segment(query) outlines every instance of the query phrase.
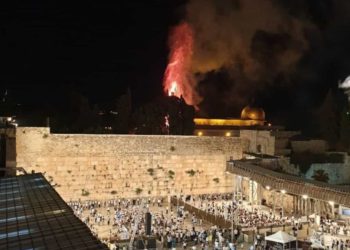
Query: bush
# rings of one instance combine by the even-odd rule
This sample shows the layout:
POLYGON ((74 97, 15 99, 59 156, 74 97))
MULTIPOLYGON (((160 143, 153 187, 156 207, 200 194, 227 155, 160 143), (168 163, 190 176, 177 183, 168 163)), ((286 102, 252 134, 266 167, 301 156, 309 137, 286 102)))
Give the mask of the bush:
POLYGON ((175 172, 171 170, 169 170, 168 173, 168 177, 171 179, 173 179, 175 174, 175 172))
POLYGON ((217 183, 219 183, 219 178, 213 178, 213 181, 217 183))
POLYGON ((147 169, 147 170, 150 176, 151 174, 151 177, 154 173, 154 169, 152 168, 151 168, 147 169))
POLYGON ((188 174, 190 175, 188 176, 192 176, 191 177, 195 175, 196 172, 192 169, 185 172, 188 174))
POLYGON ((135 191, 135 192, 138 196, 141 192, 142 193, 143 190, 141 188, 137 188, 135 191))
POLYGON ((82 196, 88 196, 90 194, 89 191, 88 191, 84 189, 82 189, 82 196))

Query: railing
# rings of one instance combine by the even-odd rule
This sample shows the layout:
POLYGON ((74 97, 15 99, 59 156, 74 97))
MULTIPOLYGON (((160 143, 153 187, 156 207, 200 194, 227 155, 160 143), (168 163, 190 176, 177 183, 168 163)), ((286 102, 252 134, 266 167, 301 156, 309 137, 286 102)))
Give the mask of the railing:
MULTIPOLYGON (((226 219, 222 216, 216 216, 212 214, 206 212, 187 203, 180 199, 174 198, 176 197, 171 197, 171 202, 173 206, 183 206, 185 210, 196 215, 196 217, 218 226, 222 228, 231 229, 231 221, 225 220, 226 219)), ((285 230, 293 227, 290 223, 286 223, 282 225, 274 225, 257 227, 245 226, 240 226, 240 227, 243 232, 256 231, 257 233, 261 232, 260 233, 268 231, 273 232, 281 230, 285 231, 285 230)), ((309 224, 307 223, 303 223, 303 225, 309 224)))
POLYGON ((350 188, 346 187, 329 184, 306 179, 299 177, 273 171, 259 166, 247 161, 228 161, 227 164, 226 171, 230 172, 237 175, 248 177, 264 186, 269 185, 273 189, 280 190, 285 189, 289 193, 301 196, 307 194, 311 198, 326 201, 332 201, 337 204, 341 204, 346 206, 350 206, 350 188))
POLYGON ((184 206, 184 209, 191 213, 193 213, 197 216, 196 217, 211 223, 218 226, 222 228, 231 228, 231 222, 230 222, 226 220, 222 217, 221 216, 217 216, 210 214, 187 203, 181 200, 174 197, 172 197, 171 200, 172 205, 175 206, 179 205, 180 206, 184 206))

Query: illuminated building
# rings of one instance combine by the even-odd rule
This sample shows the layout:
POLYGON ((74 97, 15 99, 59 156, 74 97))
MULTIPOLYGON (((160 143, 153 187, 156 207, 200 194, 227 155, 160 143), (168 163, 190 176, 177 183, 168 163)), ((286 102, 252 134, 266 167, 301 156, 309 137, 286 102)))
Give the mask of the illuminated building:
POLYGON ((261 108, 247 106, 242 110, 240 119, 234 119, 230 118, 224 119, 194 118, 195 128, 194 134, 200 136, 239 136, 239 129, 246 128, 250 128, 265 127, 265 111, 261 108))
POLYGON ((290 154, 291 150, 289 147, 291 137, 292 137, 301 133, 298 131, 285 131, 283 126, 274 126, 270 123, 266 122, 265 112, 262 108, 247 106, 241 112, 241 117, 234 119, 230 118, 226 119, 219 119, 197 118, 194 119, 195 126, 194 135, 201 136, 215 136, 236 137, 240 137, 244 145, 244 152, 260 153, 277 156, 285 156, 290 154))

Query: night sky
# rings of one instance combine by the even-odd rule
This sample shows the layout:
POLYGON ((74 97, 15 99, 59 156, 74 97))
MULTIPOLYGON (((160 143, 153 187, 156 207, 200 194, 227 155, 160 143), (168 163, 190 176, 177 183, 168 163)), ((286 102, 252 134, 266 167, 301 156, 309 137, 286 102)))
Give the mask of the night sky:
MULTIPOLYGON (((71 88, 87 96, 91 103, 103 102, 116 98, 130 88, 134 104, 140 105, 162 95, 162 81, 169 51, 167 43, 170 28, 184 20, 188 20, 196 26, 197 19, 189 15, 190 10, 196 6, 200 19, 201 8, 208 8, 210 0, 199 1, 161 0, 140 1, 128 0, 105 3, 98 1, 85 1, 81 3, 74 1, 67 3, 51 1, 45 4, 33 1, 16 4, 4 3, 0 9, 1 58, 0 89, 3 93, 6 88, 16 101, 25 106, 40 107, 51 105, 60 105, 62 93, 71 88)), ((249 60, 259 60, 259 79, 241 80, 249 78, 248 73, 238 73, 232 70, 245 62, 237 60, 229 66, 225 64, 199 74, 197 90, 203 98, 199 115, 205 115, 213 117, 238 116, 241 108, 245 105, 254 103, 265 108, 269 119, 274 121, 289 122, 296 117, 307 117, 309 111, 318 106, 330 88, 336 90, 338 82, 350 74, 350 5, 347 0, 313 0, 279 1, 271 0, 271 6, 277 7, 272 10, 279 12, 300 23, 302 34, 302 49, 294 49, 299 45, 293 42, 294 36, 287 32, 278 33, 275 28, 261 31, 259 27, 252 27, 252 42, 248 44, 249 60), (266 58, 278 58, 280 52, 292 48, 293 53, 298 53, 296 59, 288 64, 288 70, 277 71, 272 69, 279 61, 267 61, 266 58)), ((242 0, 222 0, 217 6, 216 14, 220 17, 233 13, 239 13, 242 9, 242 0)), ((239 26, 244 34, 245 26, 243 22, 229 25, 239 26)), ((232 53, 232 57, 243 58, 240 54, 232 53)), ((268 16, 270 7, 262 15, 268 16)), ((295 126, 303 125, 296 121, 295 126)), ((224 32, 230 33, 230 28, 224 32)), ((212 26, 207 30, 216 28, 212 26)))

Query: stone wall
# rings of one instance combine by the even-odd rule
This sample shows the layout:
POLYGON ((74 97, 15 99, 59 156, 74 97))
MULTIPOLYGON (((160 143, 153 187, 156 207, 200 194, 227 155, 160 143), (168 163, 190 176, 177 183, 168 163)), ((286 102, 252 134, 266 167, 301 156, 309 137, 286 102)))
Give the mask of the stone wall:
POLYGON ((308 170, 305 175, 306 178, 309 179, 313 180, 314 173, 318 170, 322 170, 326 173, 327 173, 329 179, 328 182, 329 184, 342 185, 349 185, 350 183, 350 164, 340 163, 313 163, 308 170))
MULTIPOLYGON (((16 132, 14 128, 1 128, 0 130, 0 134, 6 141, 6 149, 5 147, 6 152, 5 153, 6 157, 6 161, 5 163, 6 167, 10 168, 14 168, 16 165, 16 152, 15 148, 16 148, 15 132, 16 132)), ((1 151, 1 147, 0 149, 1 151)))
POLYGON ((293 141, 292 140, 291 145, 293 152, 302 152, 321 153, 325 153, 328 149, 329 148, 328 143, 324 140, 306 140, 302 141, 293 141))
POLYGON ((90 199, 109 199, 115 197, 129 197, 162 196, 192 193, 198 194, 205 193, 230 192, 232 188, 232 178, 225 173, 226 162, 229 158, 238 159, 242 158, 242 147, 240 138, 224 137, 170 136, 140 135, 95 135, 73 134, 51 134, 49 128, 33 128, 19 127, 16 131, 16 165, 24 168, 28 171, 42 172, 51 183, 55 185, 58 192, 65 200, 90 199))
POLYGON ((244 149, 244 151, 256 153, 262 153, 272 155, 276 154, 275 153, 275 137, 271 136, 271 132, 270 131, 260 130, 240 130, 240 137, 243 141, 244 149), (258 147, 260 147, 261 152, 258 152, 258 147))

